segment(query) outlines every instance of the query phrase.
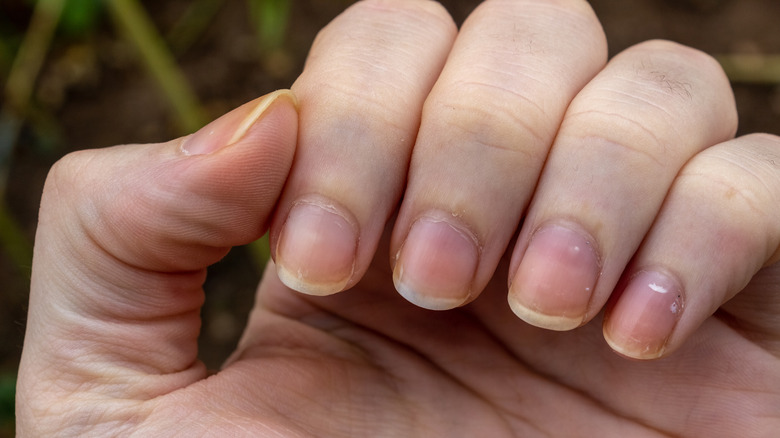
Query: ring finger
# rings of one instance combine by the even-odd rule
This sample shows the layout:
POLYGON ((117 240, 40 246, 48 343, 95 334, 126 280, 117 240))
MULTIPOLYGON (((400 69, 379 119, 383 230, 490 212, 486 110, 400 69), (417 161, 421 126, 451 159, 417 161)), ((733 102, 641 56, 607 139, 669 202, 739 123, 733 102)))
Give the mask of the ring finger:
POLYGON ((510 266, 510 304, 514 312, 528 323, 548 329, 567 330, 580 326, 597 314, 612 292, 626 266, 650 227, 675 177, 684 164, 699 151, 732 137, 737 129, 734 99, 727 79, 718 64, 710 57, 698 51, 669 42, 651 41, 633 47, 614 58, 602 72, 582 90, 569 107, 550 155, 515 248, 510 266))

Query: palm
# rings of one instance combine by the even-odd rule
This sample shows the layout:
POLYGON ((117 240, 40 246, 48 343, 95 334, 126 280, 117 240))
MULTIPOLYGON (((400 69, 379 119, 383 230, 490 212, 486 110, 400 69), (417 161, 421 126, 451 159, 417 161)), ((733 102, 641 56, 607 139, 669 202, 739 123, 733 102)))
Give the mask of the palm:
MULTIPOLYGON (((228 421, 227 429, 258 434, 333 436, 655 436, 662 434, 690 436, 739 436, 751 429, 750 412, 771 413, 777 406, 778 383, 770 378, 779 365, 778 359, 714 316, 684 348, 666 359, 650 362, 629 361, 614 354, 603 341, 599 320, 572 332, 557 333, 537 329, 520 321, 509 310, 505 300, 504 272, 499 272, 489 288, 475 303, 456 311, 432 312, 414 307, 395 294, 385 260, 379 260, 354 290, 327 298, 311 298, 289 291, 270 270, 258 295, 261 304, 250 319, 250 335, 242 344, 242 353, 222 373, 184 390, 198 413, 196 428, 228 421)), ((164 400, 177 404, 184 398, 177 392, 164 400)), ((772 431, 751 430, 760 437, 772 431)))

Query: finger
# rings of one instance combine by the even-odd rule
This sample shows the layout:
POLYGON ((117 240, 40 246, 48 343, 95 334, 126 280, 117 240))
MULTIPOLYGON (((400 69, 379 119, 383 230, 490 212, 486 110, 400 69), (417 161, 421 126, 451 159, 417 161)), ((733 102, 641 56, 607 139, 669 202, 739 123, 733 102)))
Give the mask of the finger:
POLYGON ((578 0, 555 2, 532 0, 517 1, 491 0, 481 4, 464 24, 443 71, 425 104, 422 122, 409 173, 409 182, 393 236, 394 278, 397 290, 407 299, 420 306, 433 309, 453 308, 474 299, 489 281, 517 226, 530 197, 563 114, 571 99, 606 62, 606 44, 602 30, 593 12, 586 2, 578 0))
POLYGON ((780 314, 780 263, 777 259, 780 253, 779 251, 750 281, 747 287, 721 307, 720 312, 737 325, 742 332, 746 333, 747 337, 778 358, 780 358, 780 318, 776 317, 780 314))
POLYGON ((652 41, 632 47, 612 60, 602 72, 581 91, 568 109, 523 225, 511 262, 509 302, 514 312, 526 322, 544 328, 559 330, 573 329, 585 323, 598 313, 612 292, 628 262, 642 241, 680 168, 698 151, 732 137, 736 129, 736 109, 728 80, 715 60, 701 52, 669 42, 652 41))
POLYGON ((301 132, 293 168, 272 227, 271 242, 279 276, 288 287, 310 294, 325 295, 341 291, 355 284, 370 264, 385 224, 398 202, 405 179, 411 149, 419 123, 422 103, 441 69, 456 31, 453 21, 439 3, 419 0, 365 1, 356 4, 321 31, 310 53, 305 70, 293 87, 300 100, 301 132))
MULTIPOLYGON (((656 358, 674 351, 710 316, 725 302, 741 291, 762 267, 777 260, 780 244, 780 166, 780 138, 762 135, 751 135, 713 147, 701 153, 688 163, 677 178, 657 219, 626 275, 626 284, 610 311, 604 326, 605 337, 614 350, 626 356, 642 359, 656 358)), ((737 326, 758 327, 767 325, 757 317, 777 318, 758 311, 755 321, 734 321, 737 326)), ((766 294, 760 294, 755 304, 766 298, 766 294)), ((769 303, 777 302, 776 295, 769 303)))
MULTIPOLYGON (((188 137, 164 144, 125 146, 71 154, 52 168, 44 191, 35 251, 27 332, 19 376, 21 406, 18 412, 27 421, 39 414, 36 404, 85 392, 103 395, 93 398, 97 402, 148 399, 186 385, 205 376, 205 370, 196 360, 205 267, 223 257, 230 246, 248 243, 262 235, 291 165, 297 133, 297 117, 291 92, 280 91, 243 106, 188 137)), ((71 419, 79 420, 79 408, 92 409, 87 401, 76 406, 62 402, 62 431, 71 419)))

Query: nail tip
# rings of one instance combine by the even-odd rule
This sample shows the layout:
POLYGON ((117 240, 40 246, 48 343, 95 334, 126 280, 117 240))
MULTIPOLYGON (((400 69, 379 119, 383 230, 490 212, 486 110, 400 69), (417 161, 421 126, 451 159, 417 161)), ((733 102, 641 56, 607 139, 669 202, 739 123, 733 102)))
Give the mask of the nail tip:
POLYGON ((452 310, 464 304, 469 298, 461 299, 434 298, 420 294, 410 287, 401 281, 397 280, 394 276, 394 284, 397 292, 405 299, 416 306, 429 310, 440 311, 452 310))
POLYGON ((290 271, 277 263, 277 276, 282 283, 289 288, 303 294, 313 296, 327 296, 335 294, 344 290, 346 283, 344 282, 336 284, 334 283, 325 284, 319 283, 314 283, 306 280, 303 276, 290 271))
POLYGON ((643 361, 658 359, 664 355, 665 348, 651 353, 645 352, 637 353, 637 351, 626 347, 615 340, 605 331, 603 334, 605 340, 609 347, 618 355, 627 359, 643 361))
POLYGON ((266 95, 260 99, 250 113, 241 123, 231 138, 227 143, 228 145, 233 144, 241 140, 258 120, 263 117, 271 106, 283 97, 287 97, 297 110, 298 104, 297 99, 290 89, 280 89, 266 95))
POLYGON ((528 324, 544 329, 556 331, 567 331, 575 329, 582 326, 583 318, 574 318, 563 316, 546 315, 532 309, 510 298, 509 303, 510 307, 514 314, 528 324))
POLYGON ((234 144, 242 140, 256 123, 266 114, 271 106, 281 98, 286 97, 297 110, 299 102, 291 90, 283 89, 265 95, 243 105, 213 121, 196 132, 182 139, 178 146, 179 152, 186 156, 207 155, 234 144), (240 115, 245 115, 239 120, 234 120, 240 115))

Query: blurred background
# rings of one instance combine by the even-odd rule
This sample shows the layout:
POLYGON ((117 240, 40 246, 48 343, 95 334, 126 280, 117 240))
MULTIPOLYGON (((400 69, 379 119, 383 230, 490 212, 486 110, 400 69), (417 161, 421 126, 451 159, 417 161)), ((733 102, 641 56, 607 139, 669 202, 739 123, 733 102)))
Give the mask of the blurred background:
MULTIPOLYGON (((60 157, 73 150, 127 143, 161 142, 188 133, 237 105, 276 89, 290 86, 300 71, 315 33, 354 0, 4 0, 0 1, 0 217, 0 437, 13 436, 14 384, 24 333, 32 249, 41 190, 49 167, 60 157)), ((773 0, 591 0, 605 28, 612 55, 642 40, 665 37, 717 55, 732 80, 740 113, 740 133, 760 131, 780 134, 780 2, 773 0)), ((200 355, 214 369, 232 350, 244 324, 267 252, 260 244, 236 249, 209 272, 200 355)), ((480 0, 442 0, 459 24, 480 0)))

